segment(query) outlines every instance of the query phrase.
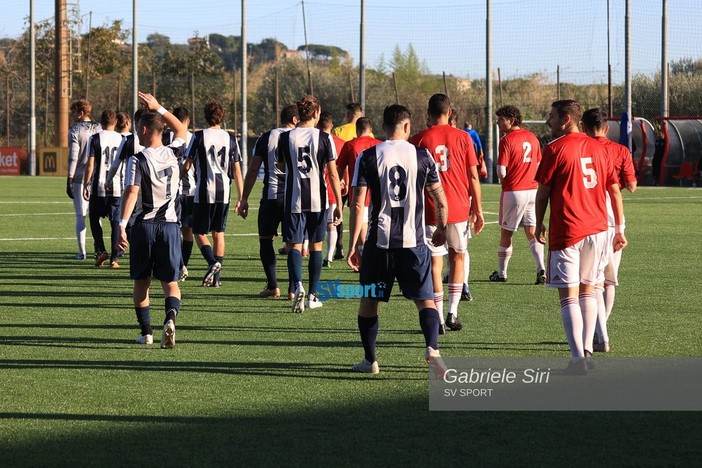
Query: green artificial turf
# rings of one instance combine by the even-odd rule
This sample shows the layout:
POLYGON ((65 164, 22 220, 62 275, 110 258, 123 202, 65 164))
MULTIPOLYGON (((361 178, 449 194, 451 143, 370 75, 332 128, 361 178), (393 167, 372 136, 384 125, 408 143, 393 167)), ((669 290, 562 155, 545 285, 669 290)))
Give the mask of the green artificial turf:
MULTIPOLYGON (((182 286, 183 297, 174 350, 159 350, 160 329, 155 331, 155 344, 149 348, 132 343, 139 333, 132 306, 128 259, 121 259, 122 269, 94 268, 91 260, 75 261, 74 215, 61 178, 0 177, 0 466, 268 465, 299 466, 564 465, 686 465, 697 463, 702 454, 697 433, 701 420, 699 413, 669 412, 429 412, 428 371, 423 359, 424 348, 414 305, 395 292, 389 304, 381 306, 378 352, 381 374, 374 376, 353 374, 349 367, 364 357, 356 329, 357 300, 329 300, 321 309, 292 314, 287 299, 257 299, 265 281, 258 256, 255 210, 246 221, 230 213, 222 289, 200 287, 206 264, 195 247, 190 265, 190 277, 182 286)), ((615 309, 609 323, 613 356, 702 356, 700 288, 702 284, 702 190, 644 187, 625 197, 629 246, 624 252, 615 309)), ((533 261, 523 233, 516 233, 508 283, 494 284, 486 280, 497 264, 499 186, 483 186, 487 228, 471 241, 471 289, 476 300, 459 304, 464 330, 440 337, 443 356, 568 356, 556 292, 536 285, 533 261)), ((321 278, 353 285, 358 276, 336 260, 321 278)), ((163 296, 157 283, 152 291, 152 320, 156 326, 163 321, 163 296)), ((287 281, 285 258, 279 256, 278 270, 282 285, 287 281)))

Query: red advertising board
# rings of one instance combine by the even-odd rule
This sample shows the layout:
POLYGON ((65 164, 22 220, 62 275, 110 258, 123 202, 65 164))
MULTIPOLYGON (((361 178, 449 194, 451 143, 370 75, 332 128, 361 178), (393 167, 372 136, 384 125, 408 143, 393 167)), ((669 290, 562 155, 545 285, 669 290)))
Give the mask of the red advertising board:
POLYGON ((27 150, 20 147, 0 147, 0 175, 20 175, 22 165, 27 158, 27 150))

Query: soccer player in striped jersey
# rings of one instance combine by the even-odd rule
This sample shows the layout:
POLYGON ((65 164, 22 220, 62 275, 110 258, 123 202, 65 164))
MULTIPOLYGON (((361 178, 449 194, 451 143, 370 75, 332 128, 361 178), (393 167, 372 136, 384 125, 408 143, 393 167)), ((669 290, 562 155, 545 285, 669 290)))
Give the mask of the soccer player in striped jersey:
POLYGON ((84 197, 89 203, 89 215, 91 231, 94 239, 95 255, 95 266, 100 267, 109 257, 111 268, 120 268, 116 261, 118 252, 115 247, 118 240, 119 231, 117 223, 119 212, 120 196, 113 197, 114 189, 108 190, 106 183, 107 176, 113 161, 122 142, 122 135, 114 130, 117 122, 117 117, 115 112, 111 110, 104 110, 101 116, 101 122, 102 130, 91 137, 88 149, 89 153, 88 161, 84 174, 84 197), (103 231, 101 221, 102 217, 107 217, 111 224, 111 255, 107 254, 103 236, 103 231))
POLYGON ((360 283, 366 293, 360 300, 358 326, 364 350, 364 359, 352 367, 353 371, 376 374, 380 371, 376 355, 376 341, 378 333, 378 301, 388 302, 396 278, 404 297, 414 301, 419 313, 419 321, 425 340, 425 357, 432 367, 440 370, 443 366, 438 348, 440 318, 435 306, 432 284, 431 259, 426 243, 424 229, 425 193, 432 198, 437 221, 431 242, 435 245, 443 245, 446 241, 448 209, 434 159, 426 149, 417 147, 407 142, 411 128, 411 113, 403 106, 395 104, 384 109, 383 126, 387 140, 362 152, 357 160, 353 180, 355 188, 354 200, 351 206, 349 252, 347 262, 354 271, 360 271, 360 283), (356 248, 360 236, 365 196, 368 191, 371 197, 371 208, 368 236, 361 255, 356 248))
POLYGON ((76 218, 75 228, 78 247, 78 253, 75 259, 82 260, 87 259, 85 246, 86 236, 86 218, 88 211, 88 203, 83 196, 84 171, 87 163, 89 141, 91 136, 101 130, 100 125, 91 120, 92 106, 87 100, 82 99, 72 103, 70 109, 71 117, 76 123, 69 129, 68 173, 66 191, 68 197, 72 199, 76 218))
MULTIPOLYGON (((182 242, 182 257, 183 263, 179 280, 184 281, 188 275, 188 271, 187 266, 191 255, 194 242, 193 227, 193 214, 195 179, 194 168, 191 167, 185 176, 180 180, 179 211, 179 216, 181 228, 182 242)), ((183 124, 188 129, 191 119, 189 110, 184 107, 176 107, 172 112, 183 124)), ((181 166, 185 161, 188 147, 192 140, 192 134, 189 130, 185 139, 186 143, 182 151, 179 151, 177 155, 181 166)), ((174 132, 170 130, 163 133, 162 143, 166 146, 173 142, 174 132)))
MULTIPOLYGON (((335 161, 337 157, 335 146, 330 135, 316 128, 322 111, 319 102, 314 96, 303 96, 297 103, 300 122, 296 128, 284 133, 280 137, 278 148, 278 168, 285 171, 285 208, 283 225, 284 239, 288 250, 287 259, 290 282, 294 289, 292 312, 301 313, 305 308, 305 290, 302 283, 302 246, 305 234, 308 234, 310 249, 308 264, 309 280, 309 288, 307 298, 307 307, 311 309, 319 308, 323 305, 316 297, 317 288, 322 268, 322 252, 326 221, 326 210, 328 206, 327 189, 324 177, 324 166, 328 168, 330 181, 336 199, 340 201, 341 195, 335 161)), ((333 216, 335 225, 342 218, 341 208, 337 206, 333 216)))
POLYGON ((296 127, 299 120, 297 105, 290 105, 283 108, 280 115, 281 127, 272 129, 260 136, 255 144, 252 156, 244 182, 243 194, 238 209, 238 214, 245 219, 248 215, 249 204, 248 200, 262 164, 264 169, 263 180, 263 187, 258 214, 259 253, 266 279, 266 286, 259 294, 260 298, 275 297, 280 297, 276 269, 276 257, 274 245, 274 239, 278 234, 277 230, 282 221, 284 213, 284 203, 285 173, 277 167, 278 158, 277 152, 280 135, 296 127))
MULTIPOLYGON (((332 263, 337 245, 338 234, 337 229, 337 225, 341 223, 335 223, 334 213, 337 206, 343 209, 343 200, 337 200, 334 195, 332 187, 329 178, 328 169, 325 168, 324 173, 325 181, 327 188, 328 206, 326 212, 327 253, 322 265, 328 268, 332 263)), ((333 122, 331 113, 327 111, 322 111, 317 126, 318 129, 326 133, 330 134, 333 127, 333 122)), ((345 142, 344 140, 332 134, 332 138, 337 156, 340 154, 345 142)), ((340 180, 340 191, 342 186, 341 178, 340 180)))
MULTIPOLYGON (((584 112, 582 119, 583 129, 589 136, 594 138, 604 146, 619 182, 620 189, 625 188, 632 193, 637 189, 637 182, 632 157, 627 147, 607 139, 608 126, 606 113, 597 107, 584 112)), ((610 342, 608 333, 607 322, 613 308, 615 293, 615 288, 618 284, 618 272, 622 254, 622 250, 613 251, 611 240, 607 245, 608 262, 604 272, 604 282, 599 283, 595 289, 598 306, 596 337, 593 347, 594 351, 605 352, 610 352, 610 342)), ((613 240, 616 227, 611 200, 608 195, 607 200, 608 222, 608 235, 613 240)), ((621 225, 626 225, 623 219, 621 225)))
POLYGON ((500 199, 499 220, 501 231, 498 253, 498 269, 490 275, 489 280, 493 282, 505 282, 507 278, 507 271, 512 252, 512 235, 522 225, 536 265, 536 284, 545 284, 544 246, 535 239, 536 224, 534 203, 538 184, 534 178, 541 159, 541 149, 539 140, 533 133, 521 127, 522 119, 520 110, 516 106, 506 105, 496 111, 498 128, 503 135, 500 141, 497 168, 497 174, 502 186, 502 191, 500 199))
MULTIPOLYGON (((356 131, 357 137, 347 142, 340 153, 337 165, 340 179, 350 185, 350 180, 354 174, 356 161, 361 152, 381 142, 372 136, 372 124, 369 118, 361 117, 356 122, 356 131)), ((369 217, 370 197, 368 193, 364 202, 363 220, 357 251, 362 252, 362 247, 366 237, 369 217)), ((353 191, 354 187, 349 187, 349 196, 350 204, 353 204, 353 191)))
POLYGON ((149 293, 152 276, 160 281, 165 298, 165 317, 160 348, 173 348, 175 344, 175 325, 180 306, 181 293, 178 283, 181 260, 181 240, 176 206, 179 183, 179 168, 176 152, 177 148, 185 144, 186 128, 177 118, 160 105, 154 96, 139 91, 139 97, 149 110, 143 113, 136 127, 138 138, 144 149, 128 159, 126 185, 121 207, 119 248, 124 250, 131 245, 130 266, 130 275, 134 282, 133 296, 136 315, 141 328, 141 333, 135 342, 142 344, 153 344, 153 334, 150 319, 150 300, 149 293), (174 130, 175 138, 171 146, 162 146, 162 133, 166 123, 174 130), (129 241, 125 229, 134 212, 135 220, 129 241))
MULTIPOLYGON (((472 141, 467 133, 449 125, 451 110, 450 100, 445 94, 437 93, 429 99, 427 111, 430 127, 411 138, 410 142, 429 151, 433 155, 447 200, 448 206, 447 246, 439 246, 429 245, 432 255, 432 271, 435 303, 443 319, 443 288, 442 281, 443 257, 448 251, 449 261, 449 310, 445 323, 446 328, 457 331, 462 329, 462 324, 458 316, 458 308, 465 278, 464 257, 467 250, 467 238, 470 220, 474 223, 476 235, 480 233, 484 224, 481 201, 481 190, 478 172, 478 164, 472 141)), ((431 238, 437 222, 431 198, 427 196, 426 225, 427 240, 431 238)))
POLYGON ((597 316, 597 302, 594 289, 596 284, 603 280, 606 262, 607 222, 606 193, 610 194, 617 228, 612 244, 615 251, 628 245, 623 230, 624 211, 617 178, 602 145, 578 130, 582 114, 581 105, 573 100, 560 100, 553 103, 546 123, 556 138, 545 147, 536 178, 539 183, 536 199, 536 232, 539 242, 545 243, 546 230, 543 223, 547 206, 551 205, 549 223, 549 254, 546 286, 558 288, 562 320, 571 353, 570 371, 584 373, 592 366, 592 346, 597 316))
POLYGON ((243 183, 240 165, 241 155, 236 137, 221 128, 225 115, 224 107, 218 102, 214 101, 207 103, 204 110, 206 123, 211 127, 195 132, 189 147, 187 159, 182 167, 182 176, 186 175, 192 165, 195 165, 196 183, 193 210, 193 232, 200 251, 209 265, 202 282, 203 286, 221 287, 220 275, 225 253, 225 233, 231 195, 231 187, 232 179, 236 182, 237 194, 236 210, 242 197, 243 183), (212 232, 212 245, 206 235, 212 232))

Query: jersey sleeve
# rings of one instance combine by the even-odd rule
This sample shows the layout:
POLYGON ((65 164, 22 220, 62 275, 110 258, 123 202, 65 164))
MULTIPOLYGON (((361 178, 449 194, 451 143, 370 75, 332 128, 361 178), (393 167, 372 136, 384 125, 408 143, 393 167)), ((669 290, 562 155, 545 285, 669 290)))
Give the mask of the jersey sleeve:
POLYGON ((337 167, 339 172, 343 172, 349 165, 349 159, 354 150, 349 141, 343 147, 341 151, 337 160, 337 167))
POLYGON ((418 157, 421 162, 423 167, 426 172, 426 181, 425 185, 432 185, 438 183, 440 183, 440 179, 438 173, 436 165, 433 158, 425 148, 418 148, 417 153, 418 157))
POLYGON ((230 156, 232 164, 237 163, 237 162, 241 163, 242 159, 240 150, 236 136, 230 133, 230 156))
POLYGON ((622 148, 622 166, 620 174, 620 178, 622 185, 636 180, 636 175, 632 157, 630 153, 627 148, 622 148))
POLYGON ((367 186, 367 177, 365 165, 364 151, 357 157, 353 177, 351 185, 355 187, 358 186, 367 186))
POLYGON ((324 132, 320 132, 320 149, 324 149, 324 162, 335 161, 338 157, 336 149, 331 135, 324 132))
POLYGON ((75 172, 78 161, 80 157, 80 145, 78 141, 78 133, 77 126, 73 126, 69 131, 69 141, 68 164, 68 177, 73 177, 75 172))
POLYGON ((256 141, 253 151, 252 156, 257 156, 263 159, 267 158, 268 150, 268 143, 270 136, 270 130, 260 136, 256 141))
POLYGON ((99 137, 97 137, 97 133, 96 135, 91 136, 89 142, 89 150, 88 157, 95 157, 99 155, 100 151, 99 137))
POLYGON ((196 158, 197 149, 199 142, 201 132, 195 132, 192 137, 190 144, 187 151, 186 158, 194 162, 196 158))
POLYGON ((499 147, 498 151, 499 153, 497 161, 497 165, 504 166, 506 167, 508 164, 508 157, 509 151, 507 137, 502 137, 499 142, 499 147))
POLYGON ((127 168, 125 180, 125 186, 141 186, 141 175, 139 162, 138 155, 134 155, 129 157, 127 161, 127 168))

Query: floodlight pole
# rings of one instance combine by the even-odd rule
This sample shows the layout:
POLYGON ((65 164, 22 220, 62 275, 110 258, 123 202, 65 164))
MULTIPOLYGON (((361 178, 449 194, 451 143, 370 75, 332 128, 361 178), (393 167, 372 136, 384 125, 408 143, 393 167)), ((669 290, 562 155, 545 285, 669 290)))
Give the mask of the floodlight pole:
POLYGON ((246 174, 248 167, 247 155, 248 151, 247 137, 248 133, 247 112, 247 84, 248 66, 246 28, 246 1, 242 0, 241 5, 241 89, 242 114, 241 125, 241 145, 242 167, 242 173, 246 174))
POLYGON ((29 174, 32 176, 36 175, 36 107, 35 103, 36 97, 36 58, 35 35, 34 12, 34 0, 30 0, 29 29, 30 51, 30 114, 29 149, 29 174))
MULTIPOLYGON (((139 71, 138 63, 138 38, 137 21, 138 15, 137 0, 132 0, 133 6, 133 10, 132 49, 132 85, 133 89, 132 98, 132 115, 134 115, 138 108, 138 69, 139 71)), ((133 122, 133 131, 135 131, 137 122, 133 122)))
POLYGON ((661 117, 669 117, 669 102, 668 97, 669 87, 668 78, 668 53, 667 49, 668 35, 667 4, 667 0, 662 0, 662 22, 661 67, 661 117))
POLYGON ((361 10, 360 33, 360 43, 359 66, 359 83, 360 103, 361 107, 365 112, 366 107, 365 103, 366 97, 365 56, 365 0, 361 0, 361 10))
POLYGON ((493 105, 492 84, 491 61, 491 0, 486 0, 486 126, 486 144, 484 145, 485 153, 484 155, 486 162, 488 177, 488 183, 492 183, 493 169, 492 159, 493 151, 493 128, 492 121, 493 105))

